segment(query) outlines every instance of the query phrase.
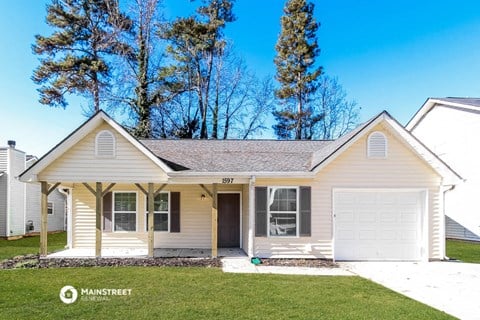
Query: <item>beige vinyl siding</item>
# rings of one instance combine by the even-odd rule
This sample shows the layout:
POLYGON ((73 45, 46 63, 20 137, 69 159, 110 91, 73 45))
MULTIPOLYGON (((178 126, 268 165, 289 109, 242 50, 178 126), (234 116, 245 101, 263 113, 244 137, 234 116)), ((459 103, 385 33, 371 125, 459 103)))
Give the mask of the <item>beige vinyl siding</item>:
POLYGON ((6 172, 8 169, 8 153, 6 148, 2 148, 0 151, 0 171, 5 173, 0 177, 0 237, 4 237, 8 235, 6 230, 7 226, 7 222, 6 215, 7 217, 8 195, 8 172, 6 172))
MULTIPOLYGON (((203 201, 200 196, 206 192, 198 185, 168 185, 162 191, 180 192, 180 233, 155 232, 155 248, 211 248, 211 199, 207 196, 203 201)), ((95 244, 95 198, 82 184, 75 184, 73 191, 73 248, 94 248, 95 244)), ((138 193, 137 212, 137 232, 103 232, 102 248, 139 248, 146 249, 148 236, 145 227, 146 223, 145 218, 146 205, 143 193, 131 184, 118 184, 111 191, 132 191, 138 193)), ((242 185, 218 185, 218 191, 242 191, 242 185)), ((211 185, 205 186, 211 191, 211 185)))
POLYGON ((98 127, 62 155, 46 168, 38 175, 38 180, 43 181, 84 182, 91 182, 95 181, 108 182, 112 181, 121 182, 142 182, 146 181, 155 182, 162 182, 166 181, 166 173, 127 140, 108 125, 105 123, 98 127), (104 158, 95 156, 95 140, 96 134, 103 130, 109 130, 114 134, 116 142, 116 154, 114 158, 104 158))
POLYGON ((441 220, 442 216, 439 199, 440 193, 439 187, 441 178, 421 159, 389 132, 380 125, 371 131, 380 130, 385 134, 388 140, 388 154, 386 159, 368 159, 366 146, 368 134, 366 134, 336 159, 319 172, 314 181, 302 180, 265 180, 257 179, 256 185, 275 185, 279 186, 294 185, 312 185, 312 237, 289 238, 255 237, 255 255, 266 257, 276 257, 333 258, 332 246, 333 247, 332 198, 333 188, 424 188, 428 190, 429 228, 430 235, 429 252, 429 259, 442 259, 441 220))

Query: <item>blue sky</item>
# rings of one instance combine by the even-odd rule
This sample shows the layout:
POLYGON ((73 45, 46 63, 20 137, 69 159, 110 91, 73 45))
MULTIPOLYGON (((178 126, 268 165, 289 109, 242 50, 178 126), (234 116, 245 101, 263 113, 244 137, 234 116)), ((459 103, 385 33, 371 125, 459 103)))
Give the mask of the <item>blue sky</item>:
MULTIPOLYGON (((465 96, 480 97, 480 3, 476 1, 417 1, 317 0, 316 5, 316 17, 322 23, 318 35, 322 52, 318 60, 328 75, 337 76, 350 98, 356 100, 361 108, 361 120, 365 120, 386 109, 402 123, 406 123, 428 97, 465 96)), ((15 139, 19 148, 31 154, 42 155, 72 131, 85 120, 81 109, 82 100, 72 98, 67 109, 51 108, 38 103, 37 88, 31 80, 32 71, 38 64, 38 58, 32 54, 31 47, 35 34, 48 35, 49 31, 44 21, 47 0, 2 1, 0 5, 0 106, 2 121, 0 128, 0 146, 4 146, 9 139, 15 139)), ((280 28, 279 22, 284 1, 276 0, 237 0, 234 9, 238 19, 226 29, 226 34, 234 43, 236 50, 259 76, 274 75, 274 47, 280 28)), ((191 11, 192 5, 189 0, 164 0, 166 16, 186 15, 191 11)))

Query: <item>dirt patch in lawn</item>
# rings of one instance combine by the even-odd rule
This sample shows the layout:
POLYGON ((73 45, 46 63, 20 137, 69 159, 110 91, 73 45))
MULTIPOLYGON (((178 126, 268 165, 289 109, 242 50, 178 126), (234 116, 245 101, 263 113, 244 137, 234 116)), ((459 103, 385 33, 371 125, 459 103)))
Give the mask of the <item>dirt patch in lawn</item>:
POLYGON ((58 268, 81 267, 117 267, 126 266, 167 267, 213 267, 218 268, 222 266, 221 259, 217 258, 88 258, 84 259, 78 258, 56 258, 40 259, 39 255, 26 255, 24 256, 19 256, 0 262, 0 269, 35 268, 58 268))

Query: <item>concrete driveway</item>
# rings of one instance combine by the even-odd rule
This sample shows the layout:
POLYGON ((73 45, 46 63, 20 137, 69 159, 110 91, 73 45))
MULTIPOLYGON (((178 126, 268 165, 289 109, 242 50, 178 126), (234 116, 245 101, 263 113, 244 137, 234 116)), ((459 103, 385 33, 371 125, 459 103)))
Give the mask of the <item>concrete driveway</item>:
POLYGON ((402 262, 341 262, 340 264, 343 268, 397 292, 461 319, 480 319, 480 264, 474 264, 455 262, 432 262, 424 263, 402 262))

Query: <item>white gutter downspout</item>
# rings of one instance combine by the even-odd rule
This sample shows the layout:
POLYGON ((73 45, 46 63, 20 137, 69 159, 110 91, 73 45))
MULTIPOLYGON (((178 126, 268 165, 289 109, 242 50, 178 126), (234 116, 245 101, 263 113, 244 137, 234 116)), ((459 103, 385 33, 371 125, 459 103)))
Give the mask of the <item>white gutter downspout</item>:
POLYGON ((248 242, 248 246, 247 253, 250 258, 254 256, 254 240, 255 218, 255 184, 256 178, 255 176, 251 176, 249 180, 249 209, 248 211, 249 215, 248 242))
POLYGON ((69 188, 58 188, 57 190, 62 194, 66 196, 66 201, 65 214, 66 218, 67 240, 67 248, 72 249, 72 190, 69 188), (66 191, 63 190, 68 190, 66 191))
POLYGON ((443 214, 443 218, 441 221, 441 231, 442 247, 442 251, 441 253, 442 259, 449 260, 449 259, 446 255, 446 224, 445 222, 446 218, 445 203, 446 193, 454 190, 455 189, 455 185, 450 185, 448 186, 442 186, 441 188, 442 196, 442 200, 441 209, 443 214))

